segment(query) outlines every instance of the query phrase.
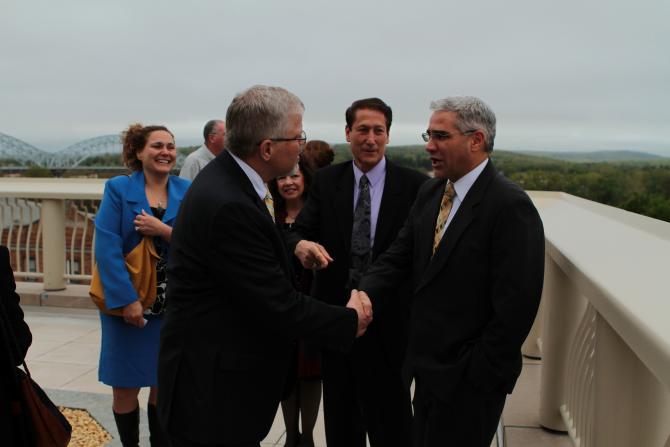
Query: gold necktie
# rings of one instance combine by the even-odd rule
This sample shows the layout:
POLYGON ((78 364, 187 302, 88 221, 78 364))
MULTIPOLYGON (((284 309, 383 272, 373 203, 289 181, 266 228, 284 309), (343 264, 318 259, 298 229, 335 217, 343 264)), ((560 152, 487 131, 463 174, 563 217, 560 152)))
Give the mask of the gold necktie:
POLYGON ((264 202, 271 216, 273 221, 275 221, 274 204, 273 198, 269 191, 269 190, 266 189, 266 194, 264 198, 264 202))
POLYGON ((437 219, 434 237, 433 252, 433 256, 442 238, 442 234, 443 230, 446 225, 453 203, 453 199, 456 194, 452 183, 448 181, 441 201, 439 213, 437 219))

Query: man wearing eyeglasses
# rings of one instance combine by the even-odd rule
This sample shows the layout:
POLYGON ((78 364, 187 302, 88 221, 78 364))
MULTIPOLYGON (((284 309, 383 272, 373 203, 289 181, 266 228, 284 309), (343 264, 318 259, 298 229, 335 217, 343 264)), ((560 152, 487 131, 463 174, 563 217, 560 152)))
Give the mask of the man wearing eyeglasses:
POLYGON ((225 122, 221 120, 210 120, 205 125, 203 131, 204 141, 203 145, 187 156, 184 161, 179 175, 183 178, 190 180, 194 179, 198 173, 224 149, 225 129, 225 122))
MULTIPOLYGON (((289 236, 289 244, 306 268, 318 268, 315 279, 315 295, 328 303, 343 306, 370 263, 390 245, 406 218, 419 187, 428 178, 419 172, 395 165, 385 157, 392 117, 391 108, 377 97, 355 101, 346 111, 345 137, 350 144, 353 160, 319 170, 310 188, 310 196, 294 224, 295 232, 289 236)), ((325 426, 328 447, 365 447, 367 434, 372 447, 407 447, 411 438, 411 407, 409 389, 403 386, 400 370, 407 340, 407 303, 398 299, 384 314, 377 315, 365 335, 356 341, 350 354, 326 350, 322 350, 322 370, 325 426)), ((407 296, 411 289, 399 287, 398 296, 407 296)))
POLYGON ((270 179, 287 174, 295 167, 306 138, 302 128, 303 105, 297 96, 280 87, 254 86, 236 96, 226 112, 226 150, 211 162, 195 179, 181 204, 171 239, 171 253, 168 265, 168 304, 161 332, 158 381, 160 390, 158 401, 159 417, 173 447, 217 446, 258 447, 269 432, 289 377, 292 345, 299 338, 336 350, 349 350, 355 338, 362 335, 372 316, 356 298, 344 307, 329 305, 301 294, 294 289, 290 255, 286 250, 282 235, 274 222, 266 185, 270 179))
POLYGON ((391 247, 372 265, 359 284, 359 288, 371 296, 376 316, 392 301, 393 292, 405 278, 410 277, 413 290, 408 348, 404 368, 407 380, 415 380, 414 413, 414 447, 453 445, 461 447, 489 447, 507 396, 511 393, 521 369, 520 348, 534 320, 542 291, 544 260, 543 226, 537 211, 524 191, 496 171, 489 157, 493 147, 496 130, 496 117, 485 103, 475 97, 451 97, 433 102, 428 130, 423 135, 436 179, 429 180, 420 191, 410 216, 391 247))

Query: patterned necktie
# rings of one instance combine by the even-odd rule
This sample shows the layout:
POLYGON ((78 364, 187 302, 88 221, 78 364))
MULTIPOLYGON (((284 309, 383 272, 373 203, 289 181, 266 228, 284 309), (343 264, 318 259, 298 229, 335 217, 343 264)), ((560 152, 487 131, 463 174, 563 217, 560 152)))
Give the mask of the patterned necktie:
POLYGON ((264 199, 265 206, 266 206, 271 216, 273 221, 275 221, 274 206, 274 202, 272 196, 266 186, 266 193, 264 199))
POLYGON ((442 238, 444 228, 446 225, 453 203, 453 199, 456 194, 452 182, 448 181, 443 194, 437 219, 434 236, 433 252, 433 256, 442 238))
POLYGON ((361 276, 367 267, 369 262, 371 243, 370 239, 371 235, 371 209, 370 186, 369 180, 365 174, 360 178, 359 185, 359 193, 357 203, 354 211, 351 242, 351 265, 349 275, 349 285, 351 289, 357 286, 361 276))

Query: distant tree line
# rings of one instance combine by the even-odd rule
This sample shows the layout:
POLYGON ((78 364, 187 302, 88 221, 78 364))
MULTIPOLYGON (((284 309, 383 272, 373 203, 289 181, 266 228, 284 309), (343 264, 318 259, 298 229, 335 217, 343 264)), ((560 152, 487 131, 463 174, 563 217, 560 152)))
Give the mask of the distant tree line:
MULTIPOLYGON (((667 159, 644 161, 628 161, 583 163, 558 160, 546 157, 497 150, 492 153, 492 159, 497 169, 506 176, 519 184, 526 190, 561 191, 590 200, 670 222, 670 164, 667 159)), ((430 160, 423 146, 391 146, 387 148, 387 157, 397 164, 426 172, 431 171, 430 160)), ((125 171, 122 166, 121 154, 108 154, 85 159, 81 166, 91 167, 91 172, 95 172, 95 166, 119 166, 119 172, 97 173, 101 176, 113 176, 125 171)), ((352 159, 349 145, 345 144, 334 145, 335 153, 335 163, 352 159)), ((47 169, 33 166, 23 175, 32 177, 50 176, 51 172, 47 169)), ((179 153, 186 155, 198 146, 178 148, 179 153)), ((83 175, 80 171, 70 175, 83 175)), ((63 176, 70 176, 67 170, 63 176)))
POLYGON ((528 190, 561 191, 590 200, 670 222, 670 166, 663 164, 632 162, 621 162, 579 163, 565 162, 547 163, 540 158, 534 167, 532 162, 521 160, 505 160, 503 156, 496 166, 509 178, 528 190))
MULTIPOLYGON (((670 165, 667 160, 631 161, 585 163, 562 161, 543 157, 496 150, 492 154, 492 160, 498 170, 527 190, 552 191, 560 191, 587 199, 658 219, 670 222, 670 165)), ((398 164, 426 172, 430 171, 430 160, 423 146, 387 147, 388 158, 398 164)), ((348 145, 335 145, 336 161, 352 159, 348 145)))

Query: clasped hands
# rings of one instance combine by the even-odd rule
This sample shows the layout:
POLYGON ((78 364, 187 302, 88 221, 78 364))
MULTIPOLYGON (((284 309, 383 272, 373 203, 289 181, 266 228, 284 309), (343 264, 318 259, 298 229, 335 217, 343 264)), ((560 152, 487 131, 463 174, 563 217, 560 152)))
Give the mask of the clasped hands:
MULTIPOLYGON (((317 270, 326 268, 333 260, 324 247, 316 242, 305 240, 301 240, 296 246, 294 252, 295 256, 299 259, 304 268, 309 269, 317 270)), ((372 319, 372 305, 368 296, 365 292, 354 289, 353 288, 347 307, 356 310, 358 317, 358 324, 357 337, 362 336, 365 332, 372 319)))
POLYGON ((346 307, 353 309, 357 312, 358 322, 357 337, 363 336, 368 326, 372 321, 372 305, 368 295, 364 292, 353 289, 348 303, 346 307))

